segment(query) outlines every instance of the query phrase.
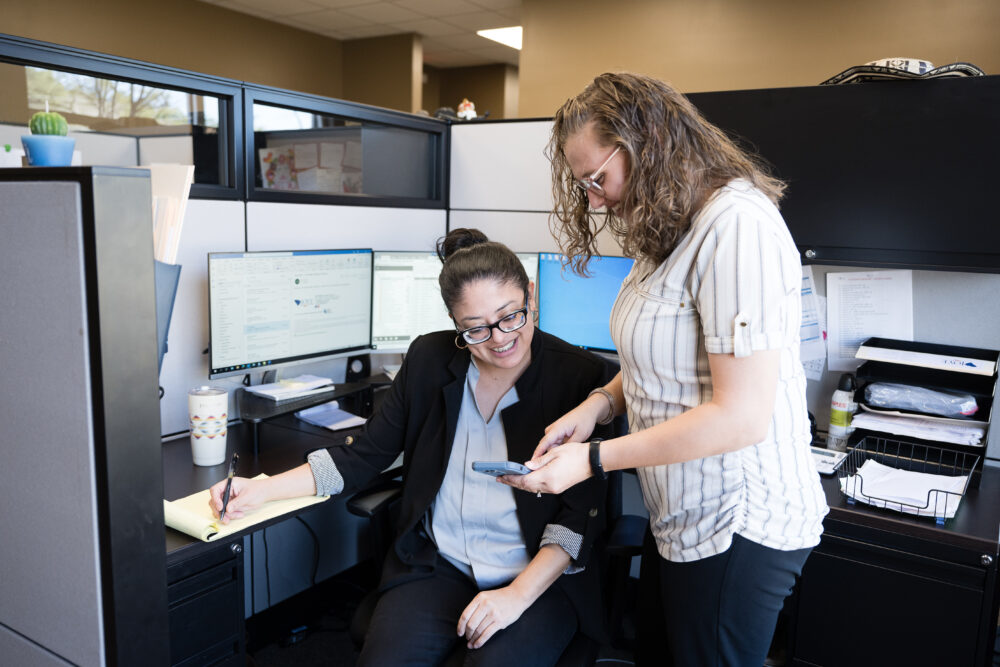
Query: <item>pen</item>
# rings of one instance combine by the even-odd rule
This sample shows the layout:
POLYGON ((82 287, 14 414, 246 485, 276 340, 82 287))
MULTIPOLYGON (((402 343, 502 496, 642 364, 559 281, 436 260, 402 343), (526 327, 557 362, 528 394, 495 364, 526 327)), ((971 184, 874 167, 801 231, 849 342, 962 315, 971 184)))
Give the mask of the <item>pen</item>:
POLYGON ((239 459, 238 454, 234 452, 229 467, 227 477, 227 481, 223 496, 223 506, 218 520, 223 521, 230 496, 233 478, 235 473, 236 467, 239 459))

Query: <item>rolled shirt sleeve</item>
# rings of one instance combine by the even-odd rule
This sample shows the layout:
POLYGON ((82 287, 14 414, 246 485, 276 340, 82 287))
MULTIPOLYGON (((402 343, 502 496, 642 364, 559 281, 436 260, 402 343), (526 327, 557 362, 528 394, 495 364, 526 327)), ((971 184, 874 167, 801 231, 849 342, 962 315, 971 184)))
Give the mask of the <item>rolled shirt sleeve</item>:
POLYGON ((344 479, 326 448, 309 453, 307 459, 314 478, 316 489, 316 496, 339 495, 344 489, 344 479))
POLYGON ((572 574, 584 570, 583 566, 576 564, 578 560, 583 541, 583 536, 562 525, 554 524, 548 524, 543 532, 540 545, 554 544, 562 548, 571 557, 571 562, 563 574, 572 574))

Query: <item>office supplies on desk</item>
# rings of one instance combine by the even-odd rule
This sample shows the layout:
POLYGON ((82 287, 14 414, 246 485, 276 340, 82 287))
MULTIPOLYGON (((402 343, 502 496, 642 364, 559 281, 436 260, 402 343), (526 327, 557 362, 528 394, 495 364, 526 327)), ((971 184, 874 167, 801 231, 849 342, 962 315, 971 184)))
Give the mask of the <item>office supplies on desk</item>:
POLYGON ((225 517, 226 512, 231 492, 233 478, 235 474, 236 468, 239 458, 238 453, 234 452, 231 459, 227 475, 227 481, 223 497, 223 502, 220 514, 219 519, 221 522, 225 517))
POLYGON ((861 359, 901 364, 957 372, 991 376, 997 372, 997 356, 996 351, 882 338, 869 338, 857 350, 856 357, 861 359))
POLYGON ((295 413, 296 417, 307 423, 334 431, 361 425, 365 423, 366 419, 348 412, 340 408, 338 402, 334 400, 314 407, 301 410, 295 413))
POLYGON ((277 402, 296 399, 328 391, 333 391, 335 387, 331 379, 307 374, 303 374, 296 377, 265 384, 248 386, 245 391, 273 400, 277 402))
POLYGON ((225 460, 228 426, 228 390, 219 387, 199 386, 188 391, 189 424, 193 463, 200 466, 212 466, 220 464, 225 460))
POLYGON ((847 456, 847 452, 843 451, 838 451, 810 446, 812 456, 818 472, 822 475, 832 475, 840 464, 847 456))
POLYGON ((857 443, 837 472, 841 490, 851 504, 856 501, 913 515, 934 517, 939 523, 954 516, 981 459, 975 455, 932 446, 867 436, 857 443))
MULTIPOLYGON (((210 491, 206 489, 175 501, 164 500, 164 521, 169 527, 206 542, 213 541, 246 529, 256 524, 276 518, 295 510, 325 501, 330 496, 308 496, 272 501, 238 519, 231 519, 228 524, 224 524, 213 515, 210 504, 210 491)), ((253 479, 268 478, 262 473, 253 479)))

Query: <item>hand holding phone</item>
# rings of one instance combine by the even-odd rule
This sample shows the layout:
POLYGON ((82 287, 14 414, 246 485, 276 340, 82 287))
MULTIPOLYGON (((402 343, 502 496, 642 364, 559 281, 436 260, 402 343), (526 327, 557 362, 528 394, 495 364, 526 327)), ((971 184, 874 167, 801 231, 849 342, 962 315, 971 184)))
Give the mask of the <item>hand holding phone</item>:
POLYGON ((533 471, 522 464, 510 461, 476 461, 472 463, 472 469, 477 472, 497 477, 510 474, 515 475, 523 475, 533 471))

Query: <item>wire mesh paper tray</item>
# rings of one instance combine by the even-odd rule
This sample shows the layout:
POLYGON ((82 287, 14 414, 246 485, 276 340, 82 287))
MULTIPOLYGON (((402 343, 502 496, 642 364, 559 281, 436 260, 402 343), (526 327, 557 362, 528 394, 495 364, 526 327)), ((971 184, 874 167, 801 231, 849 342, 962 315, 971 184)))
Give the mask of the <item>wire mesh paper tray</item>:
MULTIPOLYGON (((953 516, 961 499, 969 487, 970 480, 977 471, 980 457, 974 454, 933 446, 871 436, 866 436, 857 443, 837 470, 842 493, 846 496, 850 504, 861 502, 913 515, 935 518, 937 524, 943 524, 946 518, 953 516), (926 498, 914 499, 910 502, 903 502, 896 498, 880 497, 874 493, 866 492, 864 476, 858 473, 869 460, 897 470, 964 478, 961 483, 956 482, 956 488, 950 490, 933 488, 927 491, 926 498)), ((869 484, 869 492, 875 484, 869 484)))

